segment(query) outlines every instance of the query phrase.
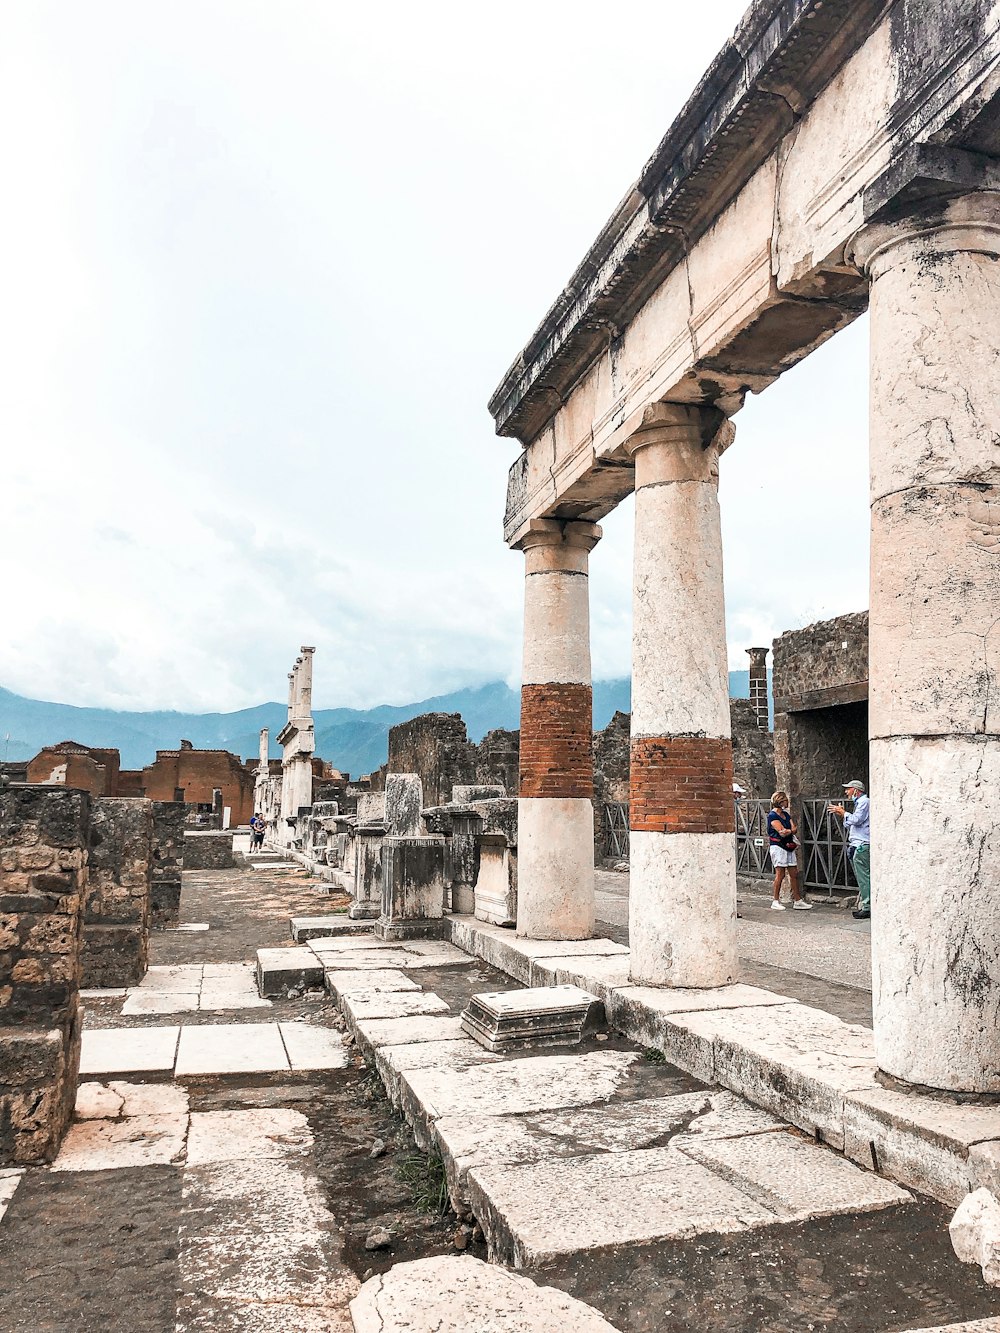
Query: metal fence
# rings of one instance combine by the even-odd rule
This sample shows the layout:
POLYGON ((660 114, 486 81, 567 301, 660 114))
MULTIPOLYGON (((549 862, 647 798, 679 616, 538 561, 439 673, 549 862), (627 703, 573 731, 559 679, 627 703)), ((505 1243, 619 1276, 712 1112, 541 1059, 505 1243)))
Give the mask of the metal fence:
POLYGON ((630 851, 629 808, 628 803, 605 803, 603 809, 604 839, 604 856, 618 860, 628 860, 630 851))

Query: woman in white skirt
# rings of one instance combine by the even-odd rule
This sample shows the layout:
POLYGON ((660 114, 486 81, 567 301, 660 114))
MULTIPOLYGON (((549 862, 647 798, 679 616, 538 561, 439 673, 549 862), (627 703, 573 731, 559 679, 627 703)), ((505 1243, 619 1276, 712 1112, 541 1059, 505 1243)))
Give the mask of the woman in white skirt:
POLYGON ((789 798, 784 791, 776 791, 771 798, 771 808, 767 821, 770 857, 775 873, 771 911, 785 911, 780 899, 783 879, 787 876, 790 884, 793 908, 799 910, 809 910, 812 906, 802 898, 799 885, 796 852, 798 844, 796 838, 797 828, 788 810, 789 798))

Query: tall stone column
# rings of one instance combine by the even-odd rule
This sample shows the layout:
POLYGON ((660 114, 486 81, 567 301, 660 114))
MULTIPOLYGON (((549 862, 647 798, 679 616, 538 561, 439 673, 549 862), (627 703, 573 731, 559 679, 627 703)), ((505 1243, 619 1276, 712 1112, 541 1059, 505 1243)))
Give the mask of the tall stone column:
POLYGON ((737 977, 733 780, 718 484, 718 446, 703 440, 713 427, 704 408, 666 403, 648 411, 645 425, 627 443, 636 465, 630 807, 630 938, 632 979, 639 984, 714 988, 737 977))
POLYGON ((769 647, 752 647, 745 650, 751 658, 749 672, 749 695, 758 728, 763 731, 769 730, 769 711, 767 669, 767 656, 770 651, 769 647))
POLYGON ((593 776, 588 558, 602 531, 592 522, 535 520, 516 546, 525 556, 524 646, 521 703, 517 935, 529 938, 567 940, 590 938, 594 924, 593 776))
POLYGON ((871 543, 870 694, 873 1003, 876 1056, 882 1071, 913 1083, 969 1092, 1000 1091, 1000 743, 1000 194, 984 191, 925 206, 899 221, 868 225, 848 251, 871 280, 871 543))

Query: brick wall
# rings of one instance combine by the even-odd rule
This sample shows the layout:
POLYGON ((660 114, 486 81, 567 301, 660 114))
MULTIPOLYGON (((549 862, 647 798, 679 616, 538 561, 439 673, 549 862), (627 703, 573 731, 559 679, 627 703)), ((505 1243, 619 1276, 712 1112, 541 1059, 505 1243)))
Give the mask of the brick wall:
POLYGON ((69 789, 25 786, 0 788, 0 1166, 50 1161, 56 1152, 73 1113, 78 1075, 82 1019, 79 1004, 82 907, 87 884, 90 798, 87 793, 69 789))
POLYGON ((84 902, 82 961, 82 985, 86 987, 117 987, 135 985, 143 978, 148 966, 151 888, 152 836, 153 828, 151 802, 141 798, 104 797, 93 801, 89 837, 89 880, 84 902))
POLYGON ((522 686, 520 742, 520 797, 593 798, 592 694, 590 685, 574 684, 536 684, 522 686))
POLYGON ((182 748, 177 751, 158 751, 155 762, 143 769, 143 785, 146 797, 154 800, 172 802, 176 791, 183 789, 185 804, 212 803, 214 789, 222 790, 223 804, 231 807, 231 825, 247 824, 253 812, 254 774, 245 767, 237 756, 223 750, 201 750, 182 748))
POLYGON ((631 749, 630 822, 632 831, 675 833, 735 833, 732 793, 732 747, 728 740, 700 737, 634 738, 631 749))

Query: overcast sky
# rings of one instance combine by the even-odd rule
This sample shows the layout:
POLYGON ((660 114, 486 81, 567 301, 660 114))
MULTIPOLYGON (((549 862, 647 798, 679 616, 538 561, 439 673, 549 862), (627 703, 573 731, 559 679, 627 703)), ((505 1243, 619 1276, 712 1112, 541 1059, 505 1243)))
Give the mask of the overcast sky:
MULTIPOLYGON (((314 0, 33 3, 7 6, 0 58, 0 278, 3 604, 0 685, 40 699, 131 708, 230 709, 285 696, 286 674, 301 643, 316 644, 316 706, 404 702, 499 677, 518 680, 523 559, 501 541, 506 476, 517 447, 495 436, 485 402, 740 17, 744 0, 620 0, 615 6, 566 0, 360 5, 314 0)), ((721 463, 730 665, 746 666, 745 647, 812 620, 867 606, 867 327, 861 320, 737 414, 737 442, 721 463)), ((591 562, 595 677, 629 673, 631 501, 610 517, 591 562)))

